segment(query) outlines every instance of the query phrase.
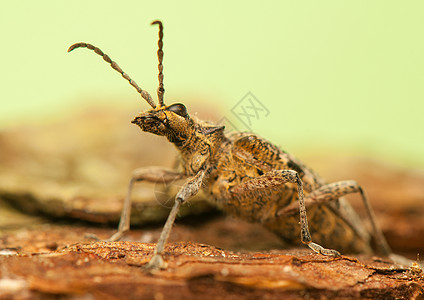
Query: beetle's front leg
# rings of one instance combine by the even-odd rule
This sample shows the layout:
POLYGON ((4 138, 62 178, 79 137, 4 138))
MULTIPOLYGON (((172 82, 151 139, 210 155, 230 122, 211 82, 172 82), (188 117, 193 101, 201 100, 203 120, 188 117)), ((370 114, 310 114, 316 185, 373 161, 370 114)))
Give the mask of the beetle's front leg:
POLYGON ((201 187, 206 171, 201 169, 195 176, 191 178, 185 183, 177 194, 175 200, 174 206, 173 206, 159 238, 158 242, 154 250, 153 257, 149 262, 144 268, 148 270, 155 269, 165 268, 166 266, 163 260, 162 256, 164 248, 169 236, 177 214, 181 205, 185 203, 188 198, 193 196, 197 194, 201 187))
POLYGON ((108 241, 116 241, 120 239, 126 231, 128 231, 130 227, 131 203, 131 194, 134 183, 142 181, 145 181, 153 183, 169 183, 173 181, 185 177, 180 173, 169 169, 158 167, 147 167, 134 170, 132 177, 129 183, 127 193, 122 211, 118 228, 118 231, 109 238, 108 241))
POLYGON ((324 255, 335 256, 341 256, 338 251, 331 249, 327 249, 313 242, 311 236, 307 219, 303 189, 303 183, 298 173, 292 170, 276 170, 269 172, 233 187, 231 190, 232 193, 239 194, 260 190, 276 188, 288 182, 297 184, 298 192, 300 216, 301 236, 301 241, 316 252, 324 255))

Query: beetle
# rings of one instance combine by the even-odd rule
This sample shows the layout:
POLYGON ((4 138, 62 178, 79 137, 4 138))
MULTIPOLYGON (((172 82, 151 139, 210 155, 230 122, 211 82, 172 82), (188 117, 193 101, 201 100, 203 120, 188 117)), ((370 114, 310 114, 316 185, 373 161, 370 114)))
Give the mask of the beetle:
POLYGON ((76 43, 69 48, 68 52, 78 48, 87 48, 99 55, 126 79, 152 108, 135 116, 132 123, 140 127, 142 131, 165 137, 176 147, 179 152, 182 170, 177 170, 158 167, 146 167, 134 170, 130 181, 121 216, 118 231, 110 237, 109 241, 118 241, 130 227, 131 192, 135 182, 168 183, 181 179, 187 180, 176 195, 175 201, 156 245, 152 259, 145 267, 149 269, 164 268, 166 264, 161 256, 180 207, 191 197, 195 195, 202 189, 206 192, 210 201, 229 214, 248 221, 260 223, 275 233, 286 242, 295 245, 302 243, 308 245, 314 252, 336 257, 343 253, 372 253, 371 237, 377 242, 376 251, 383 255, 390 255, 391 251, 377 223, 369 202, 361 186, 354 181, 342 181, 328 184, 298 159, 255 134, 242 132, 225 133, 225 127, 191 117, 183 103, 164 104, 163 63, 163 24, 158 20, 151 23, 159 26, 158 56, 159 86, 157 90, 158 100, 157 105, 149 93, 143 90, 107 55, 96 46, 86 43, 76 43), (372 226, 372 231, 368 232, 351 206, 342 196, 354 193, 359 193, 365 206, 367 214, 372 226))

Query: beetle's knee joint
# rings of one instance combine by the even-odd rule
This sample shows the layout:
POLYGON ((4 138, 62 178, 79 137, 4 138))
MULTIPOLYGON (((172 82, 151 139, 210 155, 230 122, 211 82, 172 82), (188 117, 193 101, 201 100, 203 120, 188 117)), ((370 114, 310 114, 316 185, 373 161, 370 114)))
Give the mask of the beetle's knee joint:
POLYGON ((179 204, 183 204, 188 200, 181 197, 177 197, 176 196, 175 201, 181 203, 179 204))

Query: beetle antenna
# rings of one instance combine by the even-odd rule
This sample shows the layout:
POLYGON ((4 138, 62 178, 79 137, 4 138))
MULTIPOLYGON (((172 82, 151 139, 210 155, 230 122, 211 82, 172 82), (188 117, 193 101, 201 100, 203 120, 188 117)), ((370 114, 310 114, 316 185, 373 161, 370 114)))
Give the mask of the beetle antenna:
POLYGON ((86 48, 90 50, 92 50, 97 54, 101 56, 102 56, 103 60, 110 64, 111 67, 122 75, 123 78, 127 80, 130 84, 132 86, 133 86, 142 97, 144 99, 154 108, 156 106, 151 96, 147 91, 143 90, 138 86, 136 82, 131 79, 128 74, 127 74, 119 67, 117 63, 111 60, 111 58, 100 49, 99 48, 87 43, 84 43, 80 42, 82 43, 77 43, 70 46, 68 50, 68 52, 70 52, 75 49, 78 48, 86 48))
POLYGON ((151 25, 159 25, 159 32, 158 49, 157 53, 159 62, 158 67, 159 72, 158 76, 159 82, 159 86, 157 90, 159 105, 159 106, 163 106, 164 104, 164 99, 163 101, 165 91, 163 81, 164 76, 163 73, 163 65, 162 63, 164 54, 162 49, 163 47, 163 25, 161 21, 157 20, 151 23, 151 25))

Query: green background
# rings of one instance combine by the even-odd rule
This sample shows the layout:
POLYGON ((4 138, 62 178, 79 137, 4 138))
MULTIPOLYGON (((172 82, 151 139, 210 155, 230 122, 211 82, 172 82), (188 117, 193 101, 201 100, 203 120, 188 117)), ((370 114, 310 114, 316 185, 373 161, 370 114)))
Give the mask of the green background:
POLYGON ((218 108, 225 117, 232 118, 231 109, 250 90, 271 113, 266 117, 256 120, 250 128, 290 152, 343 152, 351 155, 370 156, 396 163, 420 168, 424 166, 423 100, 424 90, 424 1, 261 1, 249 3, 242 1, 75 1, 3 1, 0 10, 1 46, 0 130, 19 125, 23 126, 68 115, 77 107, 96 105, 124 105, 139 110, 148 108, 133 89, 103 62, 87 50, 78 50, 70 54, 65 51, 74 42, 85 41, 97 45, 112 57, 144 89, 149 91, 156 98, 157 76, 157 28, 149 25, 155 19, 163 20, 165 28, 164 50, 165 102, 197 103, 205 107, 218 108))

